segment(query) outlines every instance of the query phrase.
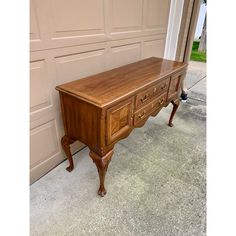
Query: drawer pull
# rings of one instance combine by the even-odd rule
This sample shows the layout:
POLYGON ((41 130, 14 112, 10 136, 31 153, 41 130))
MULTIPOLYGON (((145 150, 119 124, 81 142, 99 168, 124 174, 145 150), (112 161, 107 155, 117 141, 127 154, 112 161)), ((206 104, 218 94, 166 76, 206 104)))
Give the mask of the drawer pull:
POLYGON ((144 109, 143 113, 138 115, 138 116, 141 120, 146 114, 146 111, 144 109))
POLYGON ((163 97, 160 101, 159 99, 159 105, 162 105, 164 101, 164 99, 163 97))
POLYGON ((147 94, 142 98, 140 99, 142 103, 146 101, 148 98, 148 94, 147 94))
POLYGON ((154 94, 157 90, 157 89, 155 86, 154 90, 154 94))
POLYGON ((166 88, 167 85, 165 84, 161 86, 161 88, 162 90, 166 88))

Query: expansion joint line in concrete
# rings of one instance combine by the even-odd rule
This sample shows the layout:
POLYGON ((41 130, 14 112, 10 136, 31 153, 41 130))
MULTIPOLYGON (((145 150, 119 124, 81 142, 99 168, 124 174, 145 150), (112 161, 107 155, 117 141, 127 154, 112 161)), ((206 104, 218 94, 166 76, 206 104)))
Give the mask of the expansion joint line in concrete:
POLYGON ((189 90, 195 86, 195 85, 201 81, 206 78, 206 75, 203 77, 190 87, 187 89, 189 90))
POLYGON ((187 98, 189 99, 202 102, 205 103, 207 102, 203 100, 190 97, 187 98))

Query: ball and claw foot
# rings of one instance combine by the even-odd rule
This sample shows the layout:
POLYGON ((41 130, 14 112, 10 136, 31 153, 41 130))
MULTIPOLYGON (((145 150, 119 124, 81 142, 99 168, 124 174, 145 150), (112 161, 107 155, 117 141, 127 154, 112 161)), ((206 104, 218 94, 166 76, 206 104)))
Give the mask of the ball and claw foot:
POLYGON ((90 152, 89 154, 93 161, 96 165, 98 172, 99 176, 100 186, 97 193, 102 197, 104 197, 106 194, 106 190, 104 186, 105 178, 108 166, 110 161, 113 154, 113 149, 110 151, 105 155, 101 157, 96 153, 90 150, 90 152))
POLYGON ((70 172, 75 168, 73 166, 69 166, 65 169, 69 172, 70 172))
POLYGON ((106 191, 104 187, 103 186, 100 186, 99 190, 98 188, 98 195, 101 195, 99 196, 104 197, 106 195, 106 191))
POLYGON ((61 144, 64 151, 69 162, 69 166, 65 169, 69 172, 71 172, 74 168, 73 160, 72 155, 70 149, 70 144, 71 144, 76 140, 71 139, 69 136, 65 135, 64 135, 61 140, 61 144))
POLYGON ((169 127, 173 127, 174 125, 172 122, 168 124, 169 127))

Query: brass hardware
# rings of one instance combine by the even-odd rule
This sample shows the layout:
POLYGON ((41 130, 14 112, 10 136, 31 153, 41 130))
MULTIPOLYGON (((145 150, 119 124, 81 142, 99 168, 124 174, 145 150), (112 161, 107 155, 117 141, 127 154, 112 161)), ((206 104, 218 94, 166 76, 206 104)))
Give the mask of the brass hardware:
POLYGON ((157 89, 155 86, 154 90, 154 94, 157 90, 157 89))
POLYGON ((160 101, 159 99, 159 105, 162 105, 164 101, 164 99, 163 97, 160 101))
POLYGON ((142 103, 146 101, 148 98, 148 94, 144 94, 146 95, 144 97, 140 99, 142 103))
POLYGON ((162 91, 165 87, 166 89, 166 84, 165 84, 161 86, 162 91))
POLYGON ((138 115, 138 116, 141 120, 146 114, 146 111, 144 109, 143 113, 138 115))

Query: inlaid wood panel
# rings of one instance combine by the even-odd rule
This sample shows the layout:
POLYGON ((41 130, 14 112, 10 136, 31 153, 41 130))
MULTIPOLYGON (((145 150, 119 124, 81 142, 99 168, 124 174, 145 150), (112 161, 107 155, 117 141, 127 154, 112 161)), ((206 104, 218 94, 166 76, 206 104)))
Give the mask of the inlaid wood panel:
POLYGON ((49 80, 46 70, 46 65, 45 60, 40 60, 38 61, 34 61, 30 63, 30 111, 33 112, 40 109, 48 107, 51 103, 50 96, 50 85, 48 80, 49 80))
POLYGON ((109 144, 120 137, 121 136, 128 131, 131 130, 132 124, 132 112, 133 108, 134 100, 135 99, 131 98, 108 110, 107 113, 107 143, 109 144))

